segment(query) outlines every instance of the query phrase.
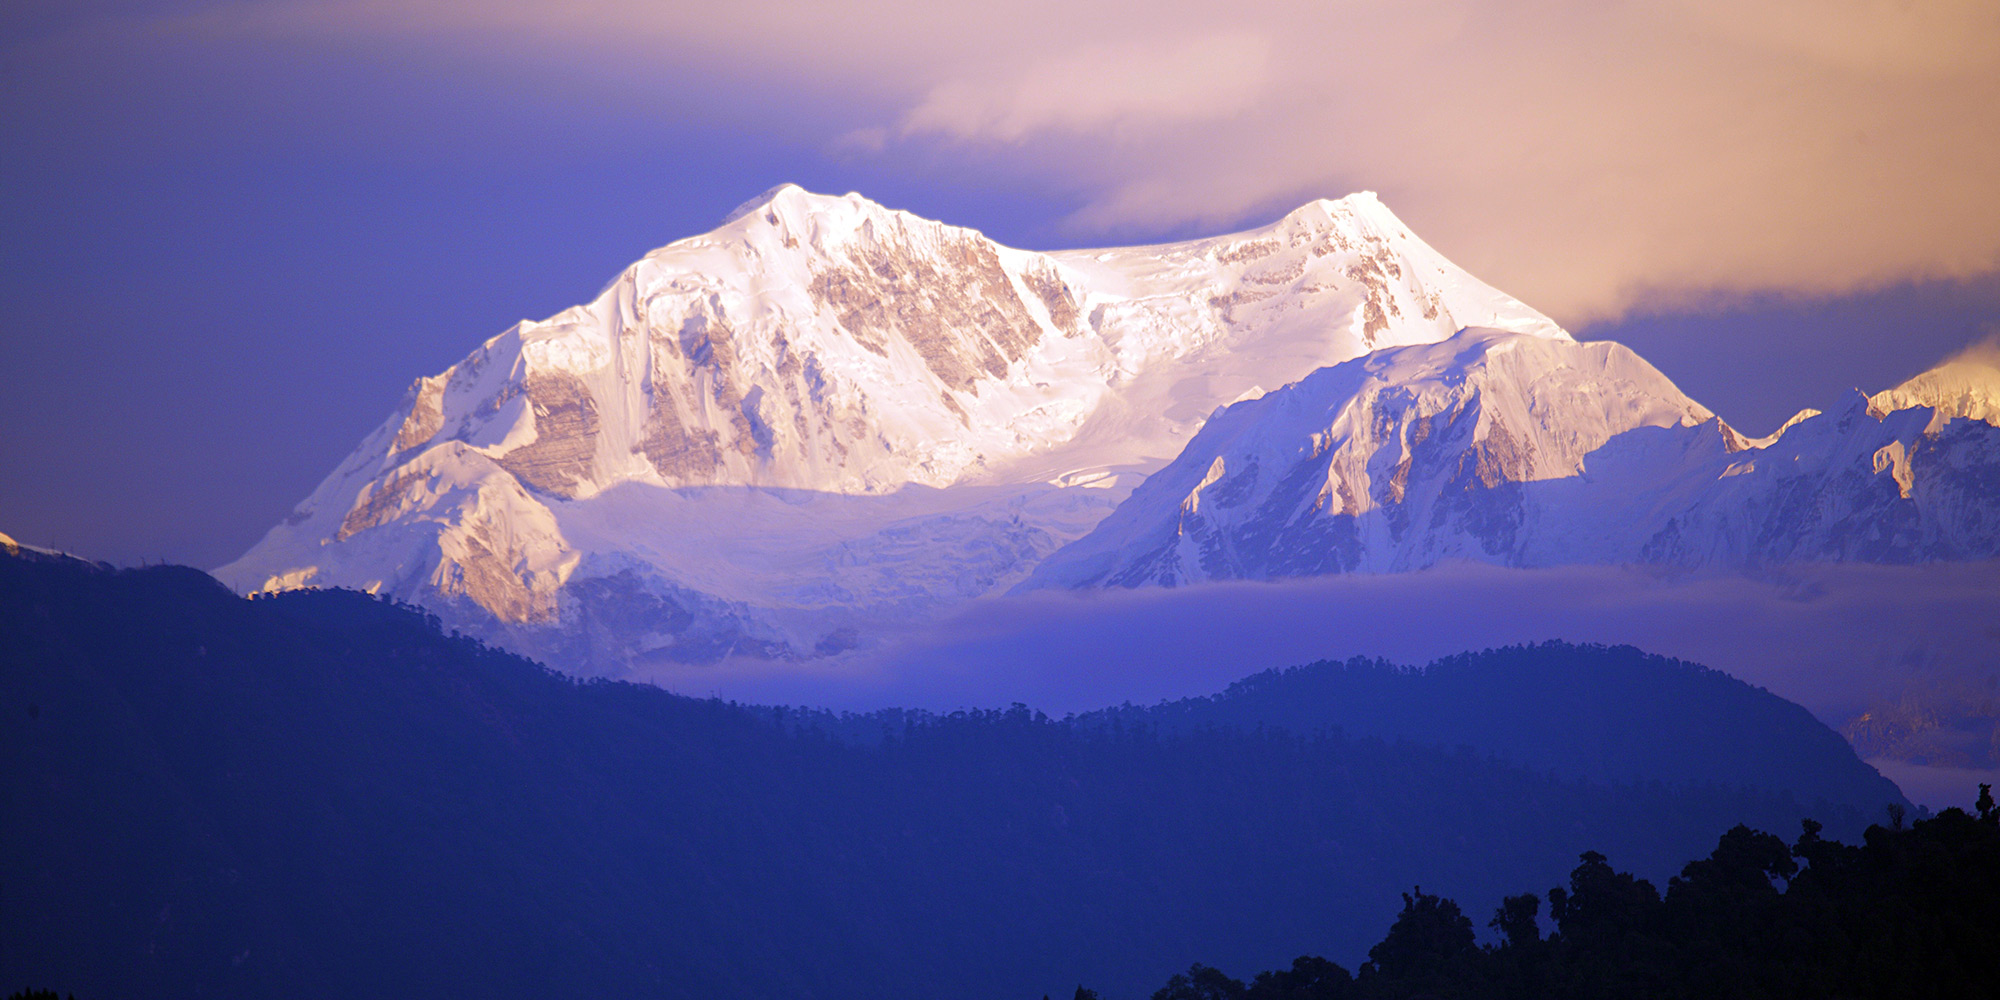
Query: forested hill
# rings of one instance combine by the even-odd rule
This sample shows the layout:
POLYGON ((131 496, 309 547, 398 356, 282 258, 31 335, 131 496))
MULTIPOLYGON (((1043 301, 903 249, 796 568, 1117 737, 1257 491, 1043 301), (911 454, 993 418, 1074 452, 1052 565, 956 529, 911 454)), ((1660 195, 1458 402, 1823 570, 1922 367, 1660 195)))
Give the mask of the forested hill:
POLYGON ((1126 706, 1087 714, 1078 720, 1086 725, 1141 724, 1178 732, 1206 726, 1275 726, 1306 734, 1332 729, 1350 737, 1374 737, 1473 748, 1531 768, 1607 782, 1711 783, 1789 791, 1801 798, 1874 808, 1904 799, 1895 785, 1858 758, 1848 742, 1800 706, 1715 670, 1626 648, 1549 643, 1449 656, 1418 670, 1379 660, 1330 661, 1252 675, 1219 694, 1143 707, 1126 706))
POLYGON ((120 571, 29 553, 0 559, 0 803, 0 990, 51 987, 80 996, 367 997, 393 994, 491 997, 1022 998, 1093 983, 1109 995, 1142 995, 1194 955, 1235 968, 1269 968, 1311 950, 1353 963, 1394 917, 1413 883, 1485 912, 1521 885, 1552 885, 1590 848, 1650 878, 1668 875, 1734 823, 1795 830, 1806 811, 1851 836, 1879 813, 1803 806, 1787 795, 1719 787, 1615 786, 1564 779, 1466 751, 1273 730, 1072 724, 1020 709, 921 719, 871 746, 836 740, 752 710, 626 684, 577 682, 439 630, 423 615, 350 592, 307 592, 248 602, 196 571, 167 567, 120 571))

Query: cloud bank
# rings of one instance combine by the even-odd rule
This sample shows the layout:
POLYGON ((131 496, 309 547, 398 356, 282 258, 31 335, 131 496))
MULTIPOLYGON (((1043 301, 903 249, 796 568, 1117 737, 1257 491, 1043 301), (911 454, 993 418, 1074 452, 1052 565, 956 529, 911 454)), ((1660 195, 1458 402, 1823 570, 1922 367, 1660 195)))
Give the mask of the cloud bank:
POLYGON ((1816 564, 1775 570, 1760 576, 1678 574, 1630 567, 1575 567, 1529 570, 1462 564, 1403 574, 1338 576, 1272 583, 1227 583, 1175 589, 1036 594, 981 602, 951 620, 918 627, 872 653, 801 664, 735 660, 712 668, 676 668, 656 681, 683 692, 757 702, 811 704, 861 710, 901 705, 941 710, 1022 702, 1053 714, 1213 693, 1255 671, 1322 660, 1375 655, 1410 665, 1469 650, 1550 640, 1623 644, 1708 665, 1793 700, 1836 726, 1872 704, 1942 682, 1983 688, 2000 681, 2000 629, 1991 612, 2000 602, 2000 563, 1904 565, 1816 564))
POLYGON ((858 120, 828 121, 827 148, 895 161, 943 153, 1078 194, 1077 234, 1121 238, 1260 220, 1311 198, 1374 188, 1419 232, 1460 263, 1573 326, 1642 305, 1685 305, 1688 298, 1759 291, 1830 295, 1910 279, 1967 276, 2000 266, 2000 6, 1985 1, 1783 0, 1749 5, 1703 0, 1643 4, 1597 0, 1352 0, 1348 2, 1029 0, 1012 5, 746 2, 728 5, 602 0, 558 4, 507 0, 340 0, 224 6, 200 17, 209 30, 524 46, 554 60, 632 66, 639 79, 662 64, 695 69, 718 89, 761 88, 844 101, 858 120))
MULTIPOLYGON (((1624 644, 1713 667, 1796 702, 1835 728, 1864 712, 1902 704, 1918 705, 1948 731, 1964 717, 1989 715, 2000 680, 2000 562, 1911 566, 1832 564, 1788 567, 1759 577, 1680 575, 1630 567, 1576 567, 1530 570, 1459 564, 1416 573, 1077 594, 1045 593, 979 603, 953 620, 915 629, 884 649, 806 664, 744 660, 659 675, 657 684, 692 695, 857 710, 909 705, 939 711, 1023 703, 1053 714, 1211 694, 1256 671, 1363 655, 1417 666, 1457 652, 1548 640, 1624 644)), ((1877 758, 1870 761, 1916 801, 1932 808, 1965 804, 1979 782, 2000 784, 2000 771, 1877 758)))

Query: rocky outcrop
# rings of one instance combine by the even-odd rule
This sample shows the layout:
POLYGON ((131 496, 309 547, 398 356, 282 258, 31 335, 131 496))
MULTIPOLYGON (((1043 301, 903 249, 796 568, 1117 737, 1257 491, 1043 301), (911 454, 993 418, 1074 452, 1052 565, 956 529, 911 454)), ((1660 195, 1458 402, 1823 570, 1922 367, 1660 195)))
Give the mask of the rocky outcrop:
MULTIPOLYGON (((599 429, 597 405, 588 386, 580 378, 561 372, 531 372, 519 385, 518 395, 525 400, 534 438, 530 443, 509 450, 499 458, 500 465, 526 485, 538 491, 567 499, 578 495, 579 487, 593 479, 592 459, 599 429)), ((495 398, 501 406, 513 396, 506 394, 495 398)))

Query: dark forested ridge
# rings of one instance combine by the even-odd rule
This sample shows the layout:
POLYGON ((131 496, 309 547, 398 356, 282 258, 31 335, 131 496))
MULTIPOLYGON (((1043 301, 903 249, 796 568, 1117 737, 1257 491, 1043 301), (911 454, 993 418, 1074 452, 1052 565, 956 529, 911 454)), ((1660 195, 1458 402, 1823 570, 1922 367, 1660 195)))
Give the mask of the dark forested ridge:
POLYGON ((1981 786, 1975 815, 1954 807, 1905 829, 1900 820, 1868 829, 1859 847, 1827 839, 1809 820, 1794 843, 1740 825, 1724 834, 1708 857, 1688 863, 1662 893, 1651 882, 1617 870, 1602 853, 1586 852, 1564 885, 1506 898, 1488 923, 1494 939, 1478 944, 1473 920, 1452 900, 1416 888, 1356 976, 1325 958, 1307 956, 1243 982, 1202 963, 1172 977, 1152 1000, 1394 1000, 1448 996, 1465 1000, 1578 1000, 1618 997, 1730 1000, 1734 998, 1987 998, 2000 994, 2000 813, 1987 786, 1981 786))
POLYGON ((1454 655, 1417 670, 1379 660, 1358 659, 1265 671, 1235 683, 1222 693, 1141 708, 1129 706, 1084 715, 1084 723, 1150 723, 1172 732, 1213 725, 1272 725, 1307 734, 1330 728, 1346 734, 1467 747, 1536 769, 1606 782, 1712 783, 1793 791, 1799 798, 1872 807, 1903 798, 1894 784, 1860 760, 1848 742, 1800 706, 1715 670, 1626 648, 1550 643, 1454 655))
POLYGON ((33 554, 0 559, 0 989, 51 986, 83 996, 369 997, 373 995, 1020 998, 1087 981, 1115 996, 1142 995, 1194 955, 1234 968, 1266 968, 1311 950, 1353 962, 1382 933, 1411 884, 1490 910, 1508 892, 1561 879, 1582 850, 1601 849, 1647 877, 1663 878, 1737 822, 1783 830, 1813 813, 1835 833, 1857 834, 1880 810, 1805 803, 1772 788, 1656 782, 1615 786, 1509 764, 1474 750, 1266 728, 1048 719, 1026 709, 906 717, 868 743, 838 739, 799 718, 618 683, 581 683, 437 630, 422 614, 344 591, 239 600, 196 571, 167 567, 119 571, 33 554))

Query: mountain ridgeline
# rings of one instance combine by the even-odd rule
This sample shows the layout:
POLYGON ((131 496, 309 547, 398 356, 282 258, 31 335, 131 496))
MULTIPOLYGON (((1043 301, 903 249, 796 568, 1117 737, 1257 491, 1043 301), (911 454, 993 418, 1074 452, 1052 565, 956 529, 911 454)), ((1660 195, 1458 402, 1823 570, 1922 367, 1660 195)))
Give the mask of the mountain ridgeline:
POLYGON ((716 229, 657 249, 623 271, 592 302, 501 332, 445 371, 416 380, 397 409, 280 524, 217 575, 239 593, 338 585, 423 605, 455 627, 580 675, 646 675, 733 656, 803 660, 871 643, 901 624, 1012 589, 1126 587, 1412 570, 1463 559, 1524 567, 1632 563, 1737 571, 1800 561, 1924 562, 2000 556, 2000 372, 1989 357, 1965 357, 1876 395, 1805 412, 1766 439, 1739 434, 1625 347, 1576 341, 1551 320, 1466 273, 1423 242, 1371 193, 1309 203, 1264 228, 1161 246, 1034 253, 849 195, 822 197, 786 184, 747 204, 716 229))
POLYGON ((2000 397, 2000 368, 1957 361, 1872 398, 1857 396, 1836 413, 1803 412, 1771 438, 1748 440, 1691 400, 1639 356, 1614 343, 1584 343, 1470 328, 1440 343, 1384 349, 1217 412, 1179 455, 1087 534, 1040 562, 1022 589, 1189 585, 1211 580, 1296 578, 1334 573, 1410 571, 1457 559, 1519 567, 1613 564, 1739 569, 1823 561, 1894 563, 1987 559, 2000 553, 2000 443, 2000 413, 1986 401, 2000 397))
POLYGON ((1205 727, 1274 727, 1305 735, 1330 730, 1349 738, 1375 738, 1473 749, 1531 769, 1606 783, 1658 782, 1791 790, 1803 800, 1869 806, 1901 799, 1893 783, 1859 760, 1848 742, 1800 706, 1715 670, 1626 648, 1549 643, 1454 656, 1415 670, 1380 660, 1357 659, 1266 671, 1235 683, 1220 694, 1144 707, 1127 706, 1079 715, 1081 726, 1150 725, 1164 732, 1189 732, 1205 727))
POLYGON ((1485 911, 1521 885, 1553 884, 1589 849, 1653 879, 1666 876, 1736 823, 1791 830, 1809 815, 1848 838, 1900 800, 1795 713, 1763 734, 1785 766, 1680 780, 1745 744, 1705 724, 1786 716, 1767 694, 1628 651, 1552 646, 1451 660, 1419 675, 1351 664, 1256 678, 1213 700, 1053 721, 1027 709, 839 718, 697 700, 623 682, 578 681, 440 629, 426 614, 353 591, 302 591, 245 601, 191 569, 117 570, 25 551, 0 562, 0 783, 9 821, 0 825, 0 984, 56 984, 81 996, 370 997, 386 988, 414 995, 747 997, 1026 997, 1086 982, 1119 996, 1143 993, 1195 955, 1234 968, 1268 968, 1312 950, 1353 964, 1416 883, 1485 911), (1446 703, 1506 676, 1550 701, 1538 713, 1527 694, 1501 715, 1543 724, 1470 732, 1489 747, 1437 745, 1421 719, 1362 738, 1318 692, 1420 685, 1446 718, 1469 714, 1446 703), (1619 695, 1655 698, 1660 727, 1631 726, 1622 752, 1592 706, 1591 666, 1641 677, 1619 695), (1590 780, 1543 766, 1580 746, 1607 752, 1590 780))
POLYGON ((834 633, 963 601, 1018 582, 1042 557, 1091 528, 1142 475, 1181 447, 1213 409, 1383 346, 1436 342, 1468 323, 1567 339, 1555 323, 1454 267, 1369 194, 1312 203, 1259 230, 1165 246, 1038 253, 1005 247, 974 231, 919 218, 861 199, 818 196, 786 185, 745 206, 716 230, 658 249, 623 271, 593 302, 502 332, 445 372, 417 380, 395 412, 249 553, 216 573, 240 593, 338 585, 421 603, 455 624, 581 673, 614 673, 631 663, 709 661, 728 649, 781 657, 815 654, 834 633))

